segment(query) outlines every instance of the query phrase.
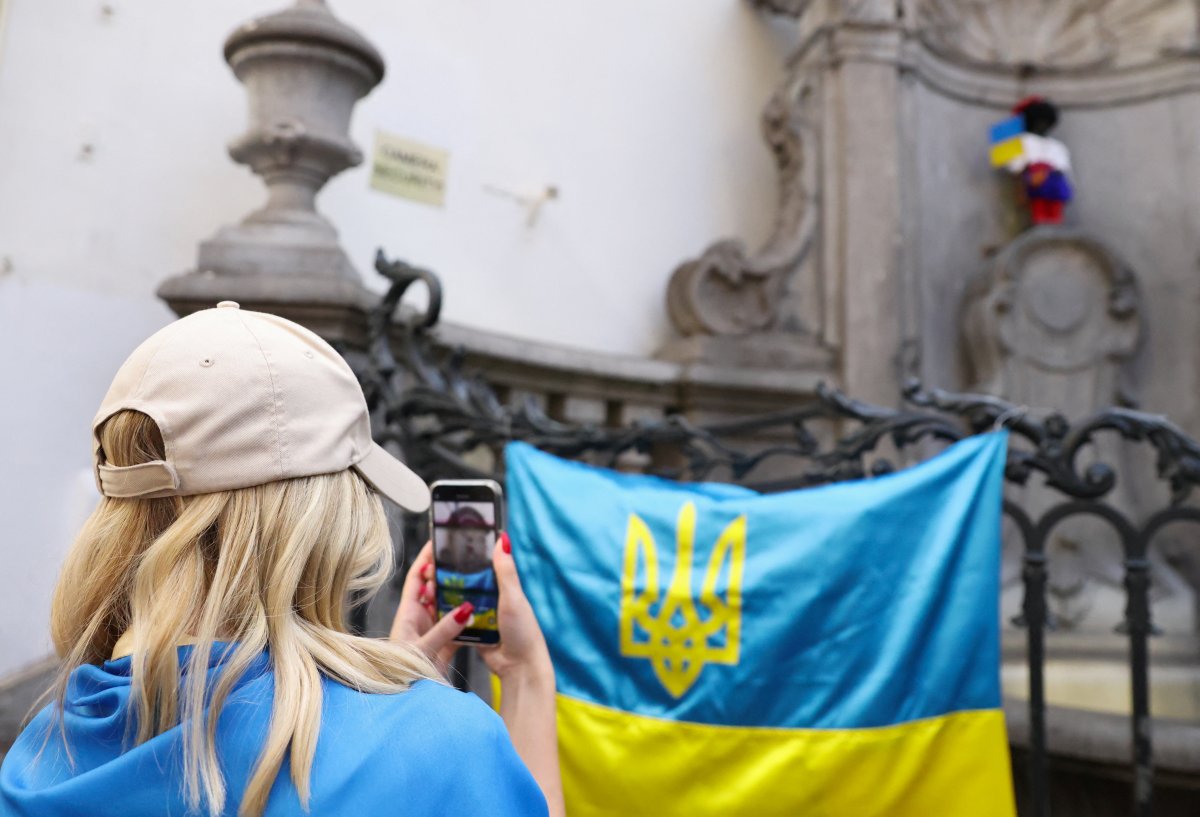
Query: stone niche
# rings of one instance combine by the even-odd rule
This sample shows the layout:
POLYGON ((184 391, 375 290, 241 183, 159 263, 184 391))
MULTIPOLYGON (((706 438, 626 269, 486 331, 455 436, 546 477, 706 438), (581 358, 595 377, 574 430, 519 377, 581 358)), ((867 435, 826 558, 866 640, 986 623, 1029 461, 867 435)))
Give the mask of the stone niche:
MULTIPOLYGON (((665 357, 781 372, 807 371, 836 381, 847 393, 879 403, 896 403, 906 376, 929 384, 994 393, 1032 408, 1053 407, 1076 419, 1113 402, 1168 415, 1193 436, 1200 436, 1200 323, 1192 315, 1200 297, 1200 234, 1193 215, 1200 211, 1200 152, 1194 147, 1193 123, 1200 121, 1200 6, 1188 0, 857 0, 751 0, 752 7, 794 23, 797 44, 761 117, 764 139, 778 166, 777 217, 769 239, 758 249, 724 237, 676 268, 667 293, 668 311, 678 335, 663 351, 665 357), (1071 149, 1075 193, 1063 228, 1029 231, 1012 176, 989 166, 989 128, 1032 93, 1048 97, 1062 109, 1056 136, 1071 149)), ((1103 585, 1120 595, 1120 554, 1106 553, 1104 575, 1067 554, 1084 545, 1064 533, 1060 559, 1062 619, 1082 630, 1111 629, 1120 612, 1092 592, 1103 585)), ((1170 540, 1157 544, 1156 611, 1171 631, 1195 633, 1192 586, 1200 585, 1191 539, 1170 540)), ((1163 498, 1140 496, 1136 478, 1121 486, 1119 501, 1134 516, 1163 498)), ((1124 451, 1099 445, 1093 455, 1124 460, 1124 451)), ((1122 463, 1131 475, 1153 463, 1122 463)))
POLYGON ((666 305, 677 335, 661 353, 674 360, 820 372, 859 397, 893 404, 907 375, 947 387, 968 385, 959 345, 960 311, 968 284, 998 251, 1025 229, 1012 179, 988 163, 988 129, 1026 95, 1041 94, 1058 104, 1063 115, 1055 135, 1071 149, 1077 198, 1068 209, 1067 225, 1098 237, 1139 272, 1145 345, 1131 365, 1139 405, 1170 415, 1192 434, 1200 433, 1200 325, 1191 314, 1200 297, 1200 237, 1193 214, 1200 211, 1200 151, 1194 150, 1193 123, 1200 121, 1200 18, 1192 0, 961 0, 749 0, 779 27, 792 25, 796 43, 762 116, 763 141, 778 165, 777 214, 771 236, 758 248, 724 236, 679 264, 668 289, 666 305))
MULTIPOLYGON (((1050 6, 1028 0, 992 0, 988 3, 932 1, 907 5, 912 27, 900 119, 902 172, 912 181, 902 200, 911 211, 904 241, 912 255, 920 318, 911 331, 921 351, 915 372, 929 382, 968 384, 957 342, 960 307, 973 276, 1025 226, 1013 205, 1012 179, 991 169, 985 159, 988 126, 1003 117, 1018 98, 1037 93, 1052 99, 1063 111, 1055 136, 1070 147, 1077 198, 1067 209, 1067 225, 1097 239, 1137 271, 1144 348, 1131 358, 1121 397, 1152 411, 1168 414, 1194 436, 1200 431, 1200 328, 1191 308, 1200 298, 1200 238, 1193 215, 1200 204, 1200 155, 1190 134, 1200 117, 1200 53, 1196 49, 1196 4, 1184 1, 1134 0, 1056 2, 1050 6)), ((1056 255, 1063 268, 1034 273, 1055 281, 1043 288, 1035 325, 1045 329, 1072 320, 1083 307, 1072 301, 1071 283, 1081 274, 1078 252, 1056 255)), ((1054 406, 1062 394, 1052 390, 1029 396, 1038 404, 1054 406)), ((1116 397, 1106 387, 1093 395, 1099 401, 1116 397)))

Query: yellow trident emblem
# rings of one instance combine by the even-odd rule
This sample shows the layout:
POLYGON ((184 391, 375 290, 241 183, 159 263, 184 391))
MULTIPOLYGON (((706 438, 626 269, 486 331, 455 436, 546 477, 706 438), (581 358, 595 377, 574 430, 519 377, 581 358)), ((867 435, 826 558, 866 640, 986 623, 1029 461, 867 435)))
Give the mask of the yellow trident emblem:
POLYGON ((707 565, 699 601, 708 614, 702 617, 693 598, 692 582, 696 509, 690 501, 680 509, 677 524, 676 560, 671 581, 661 605, 657 548, 647 524, 636 514, 630 514, 625 544, 620 607, 620 654, 650 659, 657 677, 672 696, 679 698, 693 685, 706 663, 736 664, 739 659, 742 597, 741 592, 746 542, 746 516, 740 516, 728 525, 718 539, 707 565), (717 583, 727 559, 729 570, 723 599, 718 593, 717 583), (643 590, 636 586, 640 556, 644 559, 645 581, 643 590), (711 643, 724 630, 723 643, 711 643))

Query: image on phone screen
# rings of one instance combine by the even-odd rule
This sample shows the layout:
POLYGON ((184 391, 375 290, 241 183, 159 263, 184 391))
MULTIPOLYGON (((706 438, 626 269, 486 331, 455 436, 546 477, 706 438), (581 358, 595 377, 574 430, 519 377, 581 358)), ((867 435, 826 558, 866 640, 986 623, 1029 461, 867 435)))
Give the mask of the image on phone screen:
POLYGON ((496 541, 495 505, 491 502, 477 501, 440 501, 435 497, 433 504, 433 536, 439 618, 449 614, 464 602, 470 602, 474 607, 474 620, 470 630, 497 631, 497 617, 498 587, 491 559, 492 551, 496 541))

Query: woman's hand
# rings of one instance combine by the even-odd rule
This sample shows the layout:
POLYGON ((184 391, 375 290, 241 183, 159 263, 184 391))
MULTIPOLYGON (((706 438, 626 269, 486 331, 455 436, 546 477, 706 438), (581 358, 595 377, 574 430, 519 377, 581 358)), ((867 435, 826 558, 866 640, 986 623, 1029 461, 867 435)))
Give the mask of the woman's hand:
POLYGON ((497 617, 501 643, 494 646, 480 646, 480 655, 488 666, 501 680, 502 684, 507 680, 539 680, 553 686, 553 671, 545 639, 527 598, 523 591, 511 551, 511 543, 507 533, 501 532, 492 559, 499 589, 497 617))
POLYGON ((501 681, 500 714, 505 723, 514 746, 539 785, 547 801, 550 817, 563 817, 565 813, 557 743, 555 685, 554 674, 544 636, 520 583, 507 534, 502 532, 493 553, 493 564, 499 587, 498 622, 501 636, 500 645, 480 647, 480 655, 501 681))
POLYGON ((440 620, 436 618, 435 580, 432 543, 427 542, 418 555, 405 579, 398 608, 388 637, 394 641, 417 644, 445 673, 459 645, 454 640, 468 625, 474 608, 468 601, 440 620))
MULTIPOLYGON (((480 647, 481 657, 501 680, 500 714, 507 727, 511 740, 545 795, 551 817, 565 815, 557 746, 554 674, 544 636, 519 581, 508 535, 502 532, 491 556, 499 589, 497 615, 501 638, 499 645, 480 647)), ((468 626, 473 608, 468 601, 440 620, 436 619, 435 571, 432 544, 427 542, 408 571, 389 638, 418 645, 445 671, 459 646, 453 639, 468 626)))

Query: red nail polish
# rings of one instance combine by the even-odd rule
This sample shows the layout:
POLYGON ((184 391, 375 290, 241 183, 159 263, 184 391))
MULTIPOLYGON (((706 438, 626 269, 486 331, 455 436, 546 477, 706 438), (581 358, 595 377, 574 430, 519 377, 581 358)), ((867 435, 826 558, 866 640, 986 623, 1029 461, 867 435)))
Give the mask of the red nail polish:
POLYGON ((455 621, 460 624, 466 624, 473 613, 474 609, 473 604, 469 602, 464 602, 454 614, 455 621))
POLYGON ((507 554, 511 554, 511 540, 506 532, 501 532, 500 535, 501 544, 503 551, 507 554))

